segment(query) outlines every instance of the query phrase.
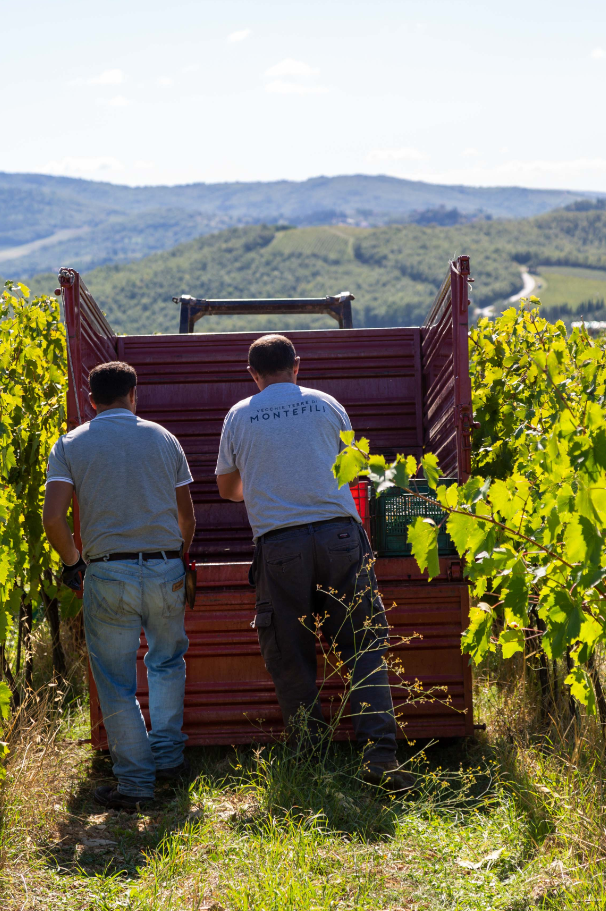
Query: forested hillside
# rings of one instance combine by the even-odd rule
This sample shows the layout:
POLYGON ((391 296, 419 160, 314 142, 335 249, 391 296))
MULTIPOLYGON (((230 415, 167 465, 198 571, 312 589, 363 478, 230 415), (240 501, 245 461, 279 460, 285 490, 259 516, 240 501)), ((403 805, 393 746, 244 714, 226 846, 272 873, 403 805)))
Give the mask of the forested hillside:
POLYGON ((224 228, 264 223, 287 223, 297 226, 345 223, 361 226, 378 226, 394 223, 453 225, 480 218, 512 218, 534 216, 597 194, 507 187, 486 188, 436 185, 384 176, 355 175, 313 178, 302 182, 288 181, 210 184, 201 183, 179 186, 131 187, 78 179, 34 174, 0 174, 0 272, 25 278, 70 261, 79 271, 110 263, 123 263, 224 228))
MULTIPOLYGON (((183 293, 205 298, 322 296, 348 290, 355 294, 354 319, 355 326, 415 325, 422 321, 445 274, 449 259, 464 252, 471 256, 474 281, 473 301, 477 308, 500 304, 521 288, 521 268, 537 272, 548 266, 577 268, 574 281, 576 291, 575 308, 585 300, 599 301, 601 285, 605 292, 606 246, 606 211, 559 211, 531 219, 479 222, 447 228, 410 225, 366 229, 344 226, 292 229, 264 225, 233 229, 206 236, 124 266, 104 266, 85 275, 86 283, 118 332, 136 333, 175 332, 178 328, 178 309, 170 299, 183 293), (588 293, 583 298, 582 281, 587 281, 588 293)), ((280 317, 276 324, 267 317, 207 317, 197 324, 197 331, 224 331, 240 328, 281 328, 335 326, 330 317, 280 317)), ((57 278, 49 273, 30 282, 36 291, 53 291, 57 278)), ((549 273, 552 292, 558 272, 549 273)), ((566 297, 553 300, 562 304, 566 297)))

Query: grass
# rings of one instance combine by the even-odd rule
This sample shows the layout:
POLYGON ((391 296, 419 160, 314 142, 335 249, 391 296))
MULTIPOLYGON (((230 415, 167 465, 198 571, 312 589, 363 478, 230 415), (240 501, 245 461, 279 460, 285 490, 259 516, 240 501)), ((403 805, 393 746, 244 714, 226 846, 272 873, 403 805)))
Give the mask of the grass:
POLYGON ((356 752, 345 743, 332 747, 325 761, 294 762, 286 747, 189 749, 196 776, 188 787, 164 788, 151 811, 139 816, 103 811, 91 801, 91 788, 112 778, 109 760, 72 739, 74 729, 81 731, 84 706, 64 717, 41 705, 30 721, 12 734, 12 756, 2 804, 0 895, 5 911, 52 909, 103 911, 124 908, 141 911, 223 908, 233 911, 310 911, 345 909, 427 911, 476 909, 518 911, 529 908, 606 908, 601 749, 587 726, 582 735, 557 749, 543 738, 528 736, 531 702, 522 713, 509 703, 516 690, 485 681, 478 695, 482 716, 492 721, 490 734, 477 741, 401 747, 401 757, 423 777, 419 794, 403 800, 366 789, 356 776, 356 752))
POLYGON ((537 269, 539 282, 536 293, 540 298, 542 303, 546 308, 565 305, 575 309, 583 309, 583 305, 590 301, 594 302, 606 300, 606 271, 571 267, 541 266, 537 269))
MULTIPOLYGON (((366 787, 360 779, 358 752, 350 744, 333 744, 325 757, 295 758, 286 746, 190 748, 187 753, 194 770, 191 782, 176 789, 163 784, 150 811, 137 815, 102 810, 91 800, 94 786, 112 782, 110 759, 82 742, 89 734, 81 661, 73 663, 71 696, 44 687, 13 721, 7 777, 0 796, 0 907, 5 911, 114 911, 222 911, 504 911, 606 909, 606 813, 604 805, 605 742, 593 719, 569 719, 565 698, 556 720, 541 721, 535 675, 514 659, 506 670, 493 658, 476 676, 476 718, 487 722, 487 733, 466 741, 400 745, 400 761, 419 776, 419 791, 403 799, 366 787)), ((36 642, 38 668, 43 672, 49 646, 41 634, 36 642)))
POLYGON ((345 225, 312 227, 279 232, 271 243, 270 252, 278 251, 284 254, 297 253, 316 256, 328 262, 335 261, 354 260, 354 243, 356 239, 364 236, 370 232, 366 229, 358 228, 345 225))

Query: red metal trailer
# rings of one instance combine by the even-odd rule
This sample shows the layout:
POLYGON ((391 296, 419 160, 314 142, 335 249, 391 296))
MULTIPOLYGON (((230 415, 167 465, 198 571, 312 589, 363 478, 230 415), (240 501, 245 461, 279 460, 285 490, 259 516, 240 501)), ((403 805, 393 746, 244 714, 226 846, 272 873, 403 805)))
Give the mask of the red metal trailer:
MULTIPOLYGON (((254 391, 246 369, 248 347, 262 333, 193 334, 193 318, 222 308, 207 306, 228 302, 182 301, 182 335, 116 336, 75 270, 64 269, 59 273, 68 330, 69 372, 68 419, 70 427, 94 417, 88 399, 88 373, 97 363, 120 358, 136 368, 138 376, 138 414, 165 425, 181 442, 192 470, 197 526, 192 552, 198 564, 198 592, 194 611, 186 611, 186 628, 189 639, 184 726, 190 744, 233 744, 272 739, 282 728, 279 708, 250 623, 254 615, 254 594, 247 579, 252 553, 252 537, 244 505, 219 499, 214 473, 223 418, 231 406, 254 391)), ((387 455, 437 453, 444 475, 465 480, 470 472, 471 396, 468 357, 468 297, 469 257, 461 256, 451 266, 423 327, 287 332, 301 358, 300 383, 332 394, 347 408, 357 434, 369 437, 372 451, 387 455)), ((463 736, 473 731, 471 675, 467 657, 461 655, 460 636, 468 617, 468 590, 458 558, 440 558, 440 576, 429 583, 412 558, 390 557, 377 559, 377 576, 386 607, 395 604, 389 615, 394 647, 404 666, 406 679, 420 680, 424 688, 446 686, 452 705, 436 702, 405 705, 405 692, 394 683, 394 702, 401 707, 408 737, 463 736), (398 644, 414 634, 422 637, 398 644)), ((102 749, 106 743, 99 704, 91 677, 92 746, 102 749)), ((322 302, 341 326, 350 324, 347 308, 350 297, 340 296, 322 302)), ((145 715, 147 710, 147 681, 143 660, 146 644, 142 634, 138 660, 138 697, 145 715)), ((321 699, 328 704, 337 684, 325 687, 321 699)), ((350 734, 345 726, 339 736, 350 734)))

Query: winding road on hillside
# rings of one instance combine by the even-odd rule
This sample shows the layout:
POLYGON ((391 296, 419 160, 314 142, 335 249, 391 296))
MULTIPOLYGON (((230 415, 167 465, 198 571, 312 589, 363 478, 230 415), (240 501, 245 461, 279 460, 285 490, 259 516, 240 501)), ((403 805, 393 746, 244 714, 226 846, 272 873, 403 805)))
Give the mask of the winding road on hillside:
POLYGON ((527 271, 522 271, 521 275, 523 282, 523 287, 521 291, 508 298, 508 302, 515 303, 523 298, 527 298, 534 291, 536 284, 536 279, 527 271))

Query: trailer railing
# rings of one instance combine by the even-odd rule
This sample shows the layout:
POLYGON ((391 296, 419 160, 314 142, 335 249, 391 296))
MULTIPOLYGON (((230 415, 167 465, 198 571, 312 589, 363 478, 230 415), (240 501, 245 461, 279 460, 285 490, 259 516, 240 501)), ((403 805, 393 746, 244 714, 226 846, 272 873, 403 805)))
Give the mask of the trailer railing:
POLYGON ((196 322, 206 315, 222 314, 245 315, 274 314, 317 313, 327 314, 337 321, 340 329, 353 329, 353 323, 351 303, 355 298, 350 292, 342 292, 338 295, 321 298, 291 299, 242 299, 218 300, 198 299, 186 294, 171 299, 180 306, 180 315, 179 334, 193 333, 196 322))

